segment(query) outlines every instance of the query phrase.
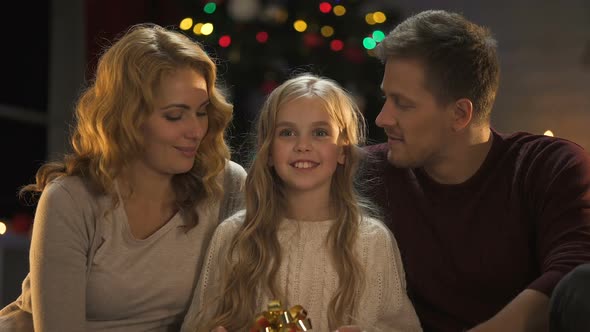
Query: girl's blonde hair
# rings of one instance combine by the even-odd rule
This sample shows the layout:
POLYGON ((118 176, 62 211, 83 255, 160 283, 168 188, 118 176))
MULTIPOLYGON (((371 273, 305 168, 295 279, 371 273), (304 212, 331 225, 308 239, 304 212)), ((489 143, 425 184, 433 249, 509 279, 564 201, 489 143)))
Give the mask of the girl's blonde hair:
POLYGON ((155 92, 164 75, 181 68, 191 68, 203 75, 206 81, 210 102, 208 109, 209 123, 207 133, 200 144, 193 168, 187 173, 175 175, 172 180, 178 208, 188 215, 192 227, 199 222, 194 207, 197 203, 210 197, 221 197, 221 188, 215 178, 224 168, 226 161, 230 156, 224 137, 225 130, 231 120, 233 109, 217 86, 216 65, 200 45, 183 34, 152 24, 139 24, 132 27, 101 56, 98 63, 95 79, 79 98, 75 112, 75 123, 71 139, 72 152, 66 155, 62 161, 46 163, 37 171, 35 183, 21 188, 21 195, 31 192, 40 193, 54 179, 68 175, 81 176, 95 192, 112 195, 115 202, 114 180, 134 159, 139 157, 143 150, 141 127, 153 110, 155 92))
POLYGON ((267 292, 273 297, 286 303, 283 292, 277 286, 277 275, 282 255, 277 236, 278 223, 284 216, 286 201, 281 180, 272 167, 268 166, 269 154, 274 136, 277 113, 287 103, 301 97, 317 98, 340 128, 340 137, 346 157, 344 165, 338 165, 331 183, 331 201, 337 220, 330 230, 327 241, 331 250, 332 262, 339 276, 339 285, 327 309, 330 328, 335 329, 340 325, 350 323, 350 317, 354 315, 362 288, 363 272, 354 251, 355 243, 359 230, 359 224, 364 207, 354 187, 353 180, 361 159, 361 150, 359 146, 365 139, 365 127, 364 118, 350 95, 333 80, 305 73, 283 83, 269 95, 259 115, 257 130, 257 152, 246 180, 246 214, 244 223, 231 243, 226 269, 229 273, 224 281, 224 288, 216 314, 212 321, 204 323, 204 332, 220 325, 231 331, 247 328, 256 313, 258 292, 267 292))

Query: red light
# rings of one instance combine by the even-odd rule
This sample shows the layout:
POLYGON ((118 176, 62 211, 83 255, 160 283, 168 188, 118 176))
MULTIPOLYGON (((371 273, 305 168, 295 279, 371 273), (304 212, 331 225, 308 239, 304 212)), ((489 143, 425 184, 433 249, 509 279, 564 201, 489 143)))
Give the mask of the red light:
POLYGON ((256 34, 256 40, 260 43, 266 43, 268 39, 268 33, 264 31, 261 31, 256 34))
POLYGON ((321 4, 320 2, 319 8, 321 12, 326 14, 330 12, 332 8, 332 5, 330 3, 326 2, 322 2, 321 4))
POLYGON ((334 51, 340 51, 343 49, 344 45, 342 41, 340 40, 334 39, 336 40, 332 40, 330 44, 330 48, 334 51))
POLYGON ((231 43, 231 37, 227 35, 223 35, 225 36, 220 37, 219 41, 219 45, 224 48, 228 47, 231 43))

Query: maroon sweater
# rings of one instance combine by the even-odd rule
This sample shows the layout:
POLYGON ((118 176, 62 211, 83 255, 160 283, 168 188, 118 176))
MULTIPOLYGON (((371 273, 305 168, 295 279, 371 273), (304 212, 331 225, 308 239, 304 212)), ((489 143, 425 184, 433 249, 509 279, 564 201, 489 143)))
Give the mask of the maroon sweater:
POLYGON ((466 182, 456 185, 445 185, 435 182, 421 169, 406 169, 396 168, 388 163, 386 158, 387 148, 385 144, 369 146, 368 178, 373 180, 369 194, 383 210, 385 221, 396 237, 404 261, 409 293, 425 331, 458 331, 472 327, 492 317, 525 289, 535 289, 550 296, 557 282, 574 267, 590 260, 590 155, 579 146, 566 140, 520 132, 509 136, 493 132, 494 138, 489 154, 480 169, 466 182))

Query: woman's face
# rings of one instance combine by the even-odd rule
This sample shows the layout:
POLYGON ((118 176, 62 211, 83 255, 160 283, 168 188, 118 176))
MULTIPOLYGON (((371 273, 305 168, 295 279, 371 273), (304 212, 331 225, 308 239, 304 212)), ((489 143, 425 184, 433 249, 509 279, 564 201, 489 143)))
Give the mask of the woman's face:
POLYGON ((188 67, 184 67, 164 75, 156 91, 153 110, 141 128, 144 136, 144 152, 141 158, 141 163, 148 169, 161 174, 172 175, 186 173, 193 167, 199 146, 208 129, 208 114, 207 107, 209 99, 206 80, 200 73, 188 67))

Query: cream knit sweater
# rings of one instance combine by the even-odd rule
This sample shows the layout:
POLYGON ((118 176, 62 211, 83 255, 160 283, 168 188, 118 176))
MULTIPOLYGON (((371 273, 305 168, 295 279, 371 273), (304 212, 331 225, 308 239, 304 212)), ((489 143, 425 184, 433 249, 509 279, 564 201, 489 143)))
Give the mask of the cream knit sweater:
MULTIPOLYGON (((352 319, 352 323, 360 326, 366 331, 421 331, 421 327, 413 307, 406 293, 406 284, 403 267, 396 241, 390 232, 380 221, 366 217, 361 221, 358 243, 356 249, 365 274, 365 289, 357 312, 352 319)), ((327 308, 337 286, 338 277, 331 261, 326 240, 330 228, 334 221, 307 222, 286 219, 281 222, 278 234, 283 256, 278 275, 279 280, 278 285, 286 295, 287 301, 284 306, 302 305, 307 311, 315 332, 328 332, 327 308)), ((201 323, 210 319, 215 307, 215 298, 220 295, 221 268, 227 255, 231 240, 243 222, 245 211, 240 212, 223 222, 216 230, 206 255, 200 279, 190 308, 181 330, 182 332, 194 331, 201 323)), ((271 299, 259 293, 257 312, 267 310, 266 306, 271 299)))

